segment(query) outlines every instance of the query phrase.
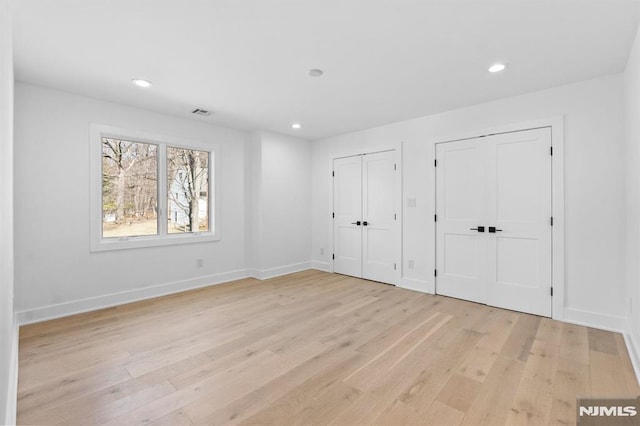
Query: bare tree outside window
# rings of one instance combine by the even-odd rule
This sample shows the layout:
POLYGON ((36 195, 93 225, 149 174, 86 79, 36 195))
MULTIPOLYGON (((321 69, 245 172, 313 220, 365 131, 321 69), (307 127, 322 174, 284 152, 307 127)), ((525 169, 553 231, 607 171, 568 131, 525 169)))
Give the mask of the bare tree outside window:
POLYGON ((167 147, 168 199, 168 233, 203 232, 209 230, 209 152, 181 148, 167 147))
POLYGON ((154 235, 158 233, 157 225, 158 203, 157 176, 157 156, 158 146, 153 144, 133 142, 109 138, 102 138, 102 230, 103 238, 133 236, 154 235))

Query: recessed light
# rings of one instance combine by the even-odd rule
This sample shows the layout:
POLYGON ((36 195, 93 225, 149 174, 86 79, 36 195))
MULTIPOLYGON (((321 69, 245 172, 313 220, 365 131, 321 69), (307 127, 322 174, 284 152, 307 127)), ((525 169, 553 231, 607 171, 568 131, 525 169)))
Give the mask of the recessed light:
POLYGON ((302 125, 298 123, 294 123, 290 126, 294 129, 301 129, 302 127, 302 125))
POLYGON ((308 71, 308 75, 311 77, 321 77, 323 74, 323 70, 319 69, 311 69, 308 71))
POLYGON ((133 79, 131 80, 132 84, 133 84, 139 87, 146 88, 148 88, 152 86, 152 84, 150 81, 142 79, 133 79))
POLYGON ((502 63, 496 63, 489 67, 488 71, 491 73, 497 73, 502 71, 506 69, 506 65, 502 63))

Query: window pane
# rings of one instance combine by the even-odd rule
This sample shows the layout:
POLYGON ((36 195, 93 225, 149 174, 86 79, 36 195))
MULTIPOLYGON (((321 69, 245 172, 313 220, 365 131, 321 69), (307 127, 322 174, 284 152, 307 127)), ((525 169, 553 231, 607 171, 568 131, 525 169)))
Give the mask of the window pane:
POLYGON ((157 209, 158 205, 157 176, 157 145, 106 138, 102 138, 102 211, 103 221, 102 232, 104 238, 152 235, 157 235, 157 209))
POLYGON ((209 152, 179 148, 167 147, 168 193, 168 233, 201 232, 209 231, 209 152))

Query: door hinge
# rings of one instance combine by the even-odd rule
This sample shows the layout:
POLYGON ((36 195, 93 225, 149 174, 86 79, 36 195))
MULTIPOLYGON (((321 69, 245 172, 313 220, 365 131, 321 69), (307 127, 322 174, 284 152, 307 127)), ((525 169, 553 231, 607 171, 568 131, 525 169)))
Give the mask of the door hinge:
POLYGON ((434 159, 434 167, 437 167, 437 159, 434 159))
POLYGON ((437 277, 437 269, 434 269, 434 277, 437 277))
POLYGON ((554 221, 552 216, 550 219, 550 226, 553 226, 554 225, 554 221))
POLYGON ((394 163, 394 171, 398 170, 397 169, 397 165, 398 164, 394 163))
POLYGON ((397 264, 395 262, 394 264, 394 270, 398 269, 397 268, 397 264))
POLYGON ((332 171, 332 177, 335 177, 335 171, 332 171))
POLYGON ((332 254, 332 259, 335 260, 335 254, 332 254))
POLYGON ((553 146, 551 146, 550 149, 550 155, 553 156, 553 146))
POLYGON ((437 214, 434 214, 434 222, 437 222, 437 214))
POLYGON ((397 220, 397 215, 398 214, 394 213, 394 220, 397 220))
POLYGON ((553 296, 553 287, 550 287, 550 295, 553 296))
POLYGON ((335 218, 335 212, 332 213, 332 218, 335 218))

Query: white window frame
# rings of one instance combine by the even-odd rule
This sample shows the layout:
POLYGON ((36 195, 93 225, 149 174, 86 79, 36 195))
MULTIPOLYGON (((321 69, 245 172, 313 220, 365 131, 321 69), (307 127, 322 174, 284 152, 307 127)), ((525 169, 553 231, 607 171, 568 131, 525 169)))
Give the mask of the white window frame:
POLYGON ((183 244, 216 241, 220 240, 220 165, 220 150, 217 144, 206 144, 164 135, 153 134, 143 131, 127 129, 98 124, 90 124, 90 224, 91 228, 90 237, 90 251, 102 251, 183 244), (158 235, 102 238, 103 221, 102 200, 102 141, 104 137, 136 142, 158 145, 157 165, 158 181, 158 235), (167 230, 168 221, 167 166, 167 147, 183 148, 209 152, 209 210, 213 215, 209 214, 209 231, 169 234, 167 230))

